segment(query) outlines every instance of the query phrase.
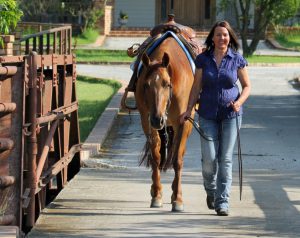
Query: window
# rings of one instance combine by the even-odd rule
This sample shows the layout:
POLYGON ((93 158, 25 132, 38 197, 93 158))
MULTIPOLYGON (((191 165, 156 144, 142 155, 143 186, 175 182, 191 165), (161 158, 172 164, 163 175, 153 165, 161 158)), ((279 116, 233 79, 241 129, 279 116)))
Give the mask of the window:
POLYGON ((210 19, 210 10, 211 6, 209 5, 211 5, 210 0, 205 0, 205 19, 210 19))
POLYGON ((167 19, 167 0, 162 0, 161 3, 161 19, 163 20, 167 19))

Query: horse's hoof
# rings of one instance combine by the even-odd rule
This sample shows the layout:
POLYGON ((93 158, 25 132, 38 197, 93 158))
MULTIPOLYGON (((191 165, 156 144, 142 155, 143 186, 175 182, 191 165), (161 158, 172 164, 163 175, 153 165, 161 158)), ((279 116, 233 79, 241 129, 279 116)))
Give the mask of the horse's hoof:
POLYGON ((183 203, 179 204, 178 203, 174 201, 173 203, 172 201, 172 212, 183 212, 184 211, 184 207, 183 203))
POLYGON ((154 198, 152 198, 150 208, 161 208, 163 205, 162 199, 154 198))

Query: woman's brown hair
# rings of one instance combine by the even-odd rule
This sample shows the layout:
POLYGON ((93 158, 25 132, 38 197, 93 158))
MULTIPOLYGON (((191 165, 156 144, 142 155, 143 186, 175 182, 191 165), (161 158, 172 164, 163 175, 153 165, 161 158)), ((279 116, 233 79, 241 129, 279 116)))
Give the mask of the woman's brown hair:
POLYGON ((212 38, 213 38, 216 27, 223 27, 227 29, 229 33, 230 39, 229 45, 228 46, 236 51, 240 48, 239 47, 238 39, 234 31, 230 25, 227 21, 219 21, 215 23, 208 35, 205 42, 208 51, 209 50, 214 49, 214 46, 212 38))

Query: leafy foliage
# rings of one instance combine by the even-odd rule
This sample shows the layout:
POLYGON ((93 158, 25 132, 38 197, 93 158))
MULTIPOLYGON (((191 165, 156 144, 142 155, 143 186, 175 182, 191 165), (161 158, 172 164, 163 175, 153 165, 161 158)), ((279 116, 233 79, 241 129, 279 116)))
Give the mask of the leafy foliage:
POLYGON ((83 19, 82 20, 83 25, 81 30, 84 32, 88 29, 90 28, 94 28, 96 23, 101 16, 103 16, 103 9, 100 9, 96 7, 95 1, 89 0, 74 1, 70 0, 66 0, 65 3, 65 11, 69 12, 72 16, 76 16, 83 19))
POLYGON ((122 11, 120 11, 119 16, 120 19, 128 19, 128 17, 127 13, 126 13, 122 11))
MULTIPOLYGON (((79 1, 73 0, 19 0, 21 8, 24 12, 24 15, 30 19, 30 21, 40 21, 42 22, 48 19, 54 19, 54 21, 65 22, 65 19, 69 19, 66 21, 70 22, 70 18, 73 23, 81 25, 81 32, 84 32, 88 29, 94 29, 98 20, 103 14, 103 9, 99 8, 99 3, 93 0, 81 0, 79 1)), ((104 1, 104 5, 107 3, 104 1)))
POLYGON ((15 0, 0 0, 0 34, 9 34, 16 26, 18 22, 23 14, 21 10, 19 8, 15 0))
POLYGON ((32 20, 33 19, 34 19, 38 21, 42 19, 45 15, 45 13, 57 12, 58 8, 59 10, 58 6, 60 6, 60 0, 50 0, 52 1, 46 0, 19 0, 20 7, 24 13, 24 16, 30 16, 32 20))

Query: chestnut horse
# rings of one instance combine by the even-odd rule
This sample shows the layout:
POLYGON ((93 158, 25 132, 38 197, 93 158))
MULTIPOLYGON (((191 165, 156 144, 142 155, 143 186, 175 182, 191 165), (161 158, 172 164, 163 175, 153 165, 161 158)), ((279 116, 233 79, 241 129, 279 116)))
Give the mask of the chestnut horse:
POLYGON ((191 65, 184 51, 173 37, 168 37, 158 46, 153 51, 149 56, 145 52, 142 56, 142 69, 137 81, 135 96, 136 106, 140 113, 142 127, 147 139, 144 154, 141 163, 146 162, 148 166, 152 166, 151 207, 162 207, 162 187, 160 179, 161 171, 173 167, 175 174, 172 186, 173 193, 171 197, 172 211, 183 211, 183 202, 182 195, 181 180, 183 165, 183 157, 185 152, 187 139, 191 132, 192 128, 192 124, 188 122, 180 125, 179 116, 186 110, 190 92, 194 79, 193 72, 191 65))

